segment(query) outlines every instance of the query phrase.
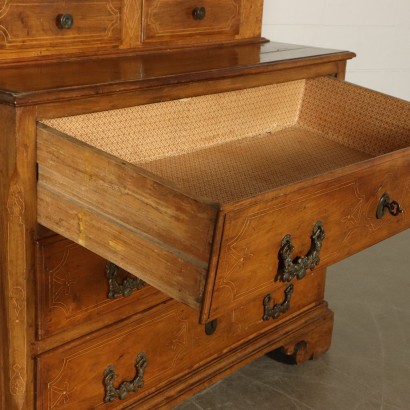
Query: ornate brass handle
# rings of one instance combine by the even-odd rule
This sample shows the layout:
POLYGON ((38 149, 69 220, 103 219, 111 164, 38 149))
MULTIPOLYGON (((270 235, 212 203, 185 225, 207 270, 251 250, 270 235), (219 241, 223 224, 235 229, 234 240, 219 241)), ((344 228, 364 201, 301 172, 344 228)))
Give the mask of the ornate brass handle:
POLYGON ((148 363, 147 358, 145 353, 142 352, 138 354, 135 362, 136 374, 133 380, 129 381, 125 381, 121 382, 118 388, 114 388, 114 382, 117 377, 114 366, 109 365, 104 372, 104 379, 105 393, 104 402, 106 403, 113 402, 117 397, 120 401, 128 397, 129 393, 136 392, 144 386, 144 382, 143 378, 145 369, 148 363))
POLYGON ((294 289, 294 285, 292 284, 286 288, 285 293, 285 300, 280 304, 276 304, 270 309, 270 304, 272 297, 270 293, 265 297, 263 301, 264 310, 263 321, 267 321, 271 318, 276 319, 282 314, 286 312, 290 309, 290 303, 291 299, 294 289))
POLYGON ((194 20, 202 20, 204 19, 206 15, 206 11, 205 7, 197 7, 193 9, 192 14, 194 20))
POLYGON ((73 16, 71 14, 65 13, 66 14, 61 14, 57 15, 56 20, 57 27, 60 29, 69 29, 73 26, 74 22, 73 16))
POLYGON ((114 299, 120 296, 129 297, 134 290, 138 290, 145 286, 146 283, 142 280, 136 277, 129 277, 125 278, 122 284, 118 284, 116 277, 117 277, 118 267, 114 264, 109 261, 106 265, 106 276, 108 280, 109 287, 108 298, 110 299, 114 299))
POLYGON ((387 209, 392 216, 397 216, 402 213, 403 213, 403 211, 400 205, 397 201, 390 201, 390 197, 388 193, 384 193, 380 199, 378 205, 377 209, 376 214, 377 219, 381 219, 384 215, 387 209))
POLYGON ((313 270, 315 266, 319 265, 320 261, 320 253, 323 241, 325 238, 325 232, 321 221, 318 221, 314 226, 312 235, 311 236, 311 247, 306 256, 297 257, 292 260, 292 253, 294 249, 291 238, 291 235, 287 235, 282 239, 281 246, 279 253, 279 263, 278 276, 282 282, 290 282, 295 277, 299 280, 303 278, 306 274, 307 269, 313 270))

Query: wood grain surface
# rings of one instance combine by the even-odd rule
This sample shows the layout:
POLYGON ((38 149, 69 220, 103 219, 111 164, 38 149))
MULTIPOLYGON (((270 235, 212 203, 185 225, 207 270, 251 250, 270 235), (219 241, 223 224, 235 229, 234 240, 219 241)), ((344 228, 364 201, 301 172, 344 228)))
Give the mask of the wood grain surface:
POLYGON ((1 210, 1 243, 0 252, 1 274, 1 311, 0 315, 1 323, 0 329, 1 343, 0 354, 1 374, 0 378, 1 384, 0 404, 3 409, 31 410, 34 394, 34 365, 31 355, 31 346, 34 340, 34 311, 35 307, 34 276, 34 249, 32 245, 33 234, 36 226, 36 186, 35 131, 35 109, 31 107, 16 110, 6 106, 0 106, 0 122, 2 126, 2 140, 0 154, 2 164, 0 190, 1 210))
MULTIPOLYGON (((214 335, 206 335, 204 326, 198 325, 195 312, 174 301, 169 301, 140 315, 134 316, 119 324, 109 327, 86 338, 77 340, 39 356, 37 360, 38 371, 38 409, 52 409, 58 404, 61 409, 69 409, 75 406, 80 409, 103 406, 110 408, 121 408, 128 406, 141 408, 170 408, 167 401, 180 401, 184 390, 196 389, 220 378, 222 371, 233 365, 237 367, 243 365, 253 354, 308 339, 308 328, 322 321, 327 324, 322 332, 321 325, 313 338, 309 338, 311 353, 321 354, 326 350, 330 341, 332 316, 323 303, 312 301, 316 297, 302 288, 295 298, 295 309, 287 315, 288 325, 281 319, 274 321, 262 321, 263 310, 259 299, 250 305, 244 305, 219 318, 214 335), (138 393, 131 393, 125 401, 116 401, 111 405, 104 404, 103 374, 108 365, 113 365, 118 376, 115 386, 124 380, 131 380, 135 375, 134 361, 140 351, 147 355, 148 363, 144 377, 144 386, 138 393), (81 367, 81 378, 77 373, 81 367), (157 399, 159 404, 152 407, 157 399), (191 378, 197 379, 194 384, 191 378)), ((323 291, 323 270, 318 276, 309 278, 305 284, 312 280, 323 291)))
MULTIPOLYGON (((269 42, 261 38, 262 0, 203 0, 208 16, 199 22, 192 19, 191 2, 159 0, 99 0, 58 4, 45 0, 40 3, 23 4, 20 0, 0 0, 0 156, 1 160, 0 301, 0 408, 9 410, 114 408, 119 409, 167 409, 263 354, 279 347, 299 363, 326 352, 331 342, 333 315, 323 300, 326 266, 410 226, 407 213, 410 206, 409 145, 390 131, 400 129, 408 139, 408 105, 392 121, 383 114, 370 116, 372 101, 358 108, 337 102, 327 108, 355 127, 332 142, 359 151, 373 142, 367 135, 365 145, 353 145, 363 138, 363 127, 388 149, 378 152, 363 150, 370 159, 281 186, 221 205, 199 198, 172 182, 39 123, 41 119, 70 116, 219 93, 322 76, 344 78, 347 60, 355 56, 351 52, 269 42), (264 320, 263 298, 271 294, 271 307, 284 304, 289 284, 275 281, 280 242, 284 234, 292 234, 295 256, 307 254, 312 226, 319 219, 327 230, 320 265, 303 279, 295 281, 290 307, 276 319, 264 320), (125 400, 104 405, 103 371, 112 364, 118 376, 114 386, 135 376, 134 360, 139 352, 147 353, 146 386, 125 400), (104 269, 107 259, 151 284, 129 296, 107 301, 104 269), (373 218, 378 199, 385 191, 405 209, 397 218, 387 214, 380 220, 373 218), (72 13, 75 22, 70 29, 60 30, 54 22, 58 13, 72 13), (217 318, 216 333, 207 335, 203 324, 217 318), (356 111, 365 118, 358 129, 350 117, 356 111)), ((327 130, 320 106, 305 126, 327 130)), ((392 112, 392 100, 378 96, 386 112, 392 112)))

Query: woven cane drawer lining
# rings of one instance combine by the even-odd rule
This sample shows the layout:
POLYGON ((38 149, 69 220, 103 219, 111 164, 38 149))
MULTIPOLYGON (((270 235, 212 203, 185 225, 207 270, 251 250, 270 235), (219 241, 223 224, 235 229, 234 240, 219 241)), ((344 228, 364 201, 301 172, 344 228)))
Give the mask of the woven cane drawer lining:
POLYGON ((253 196, 266 191, 324 173, 328 171, 370 158, 367 154, 348 148, 325 138, 319 133, 299 126, 295 126, 273 133, 267 133, 263 135, 239 140, 174 157, 170 157, 144 164, 143 167, 158 175, 176 183, 185 190, 197 196, 218 202, 227 203, 253 196))
POLYGON ((376 156, 410 146, 410 106, 408 102, 351 84, 326 78, 307 81, 302 105, 298 119, 299 124, 316 130, 320 130, 325 137, 347 146, 367 153, 371 155, 376 156))
POLYGON ((54 128, 127 161, 135 163, 143 163, 162 158, 183 154, 216 145, 288 127, 296 122, 303 91, 303 81, 282 84, 272 87, 264 87, 198 97, 115 110, 42 121, 46 124, 54 128))
POLYGON ((321 78, 272 85, 256 88, 97 113, 43 121, 50 126, 174 182, 196 196, 223 203, 239 200, 284 185, 292 183, 408 146, 410 142, 410 107, 406 102, 332 79, 321 78))

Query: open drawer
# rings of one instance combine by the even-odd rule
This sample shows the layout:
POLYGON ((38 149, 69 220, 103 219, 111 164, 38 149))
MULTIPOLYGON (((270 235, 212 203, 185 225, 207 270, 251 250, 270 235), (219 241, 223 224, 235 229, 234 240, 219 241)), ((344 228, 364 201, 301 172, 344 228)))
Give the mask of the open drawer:
POLYGON ((410 103, 330 78, 317 78, 104 112, 46 120, 38 124, 38 222, 111 261, 169 295, 200 311, 200 321, 205 322, 246 301, 262 305, 262 296, 286 282, 301 280, 307 271, 319 264, 327 266, 408 227, 410 223, 406 213, 410 206, 410 103))

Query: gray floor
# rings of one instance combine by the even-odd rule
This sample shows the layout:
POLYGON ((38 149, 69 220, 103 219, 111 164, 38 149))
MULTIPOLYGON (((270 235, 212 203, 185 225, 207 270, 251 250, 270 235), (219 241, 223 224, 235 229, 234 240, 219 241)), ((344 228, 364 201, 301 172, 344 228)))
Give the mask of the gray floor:
POLYGON ((328 269, 326 298, 335 314, 335 325, 332 345, 328 353, 317 360, 298 366, 280 364, 265 356, 197 395, 176 409, 181 410, 199 410, 230 409, 234 410, 263 409, 365 410, 369 409, 396 410, 410 410, 410 229, 350 258, 328 269))

